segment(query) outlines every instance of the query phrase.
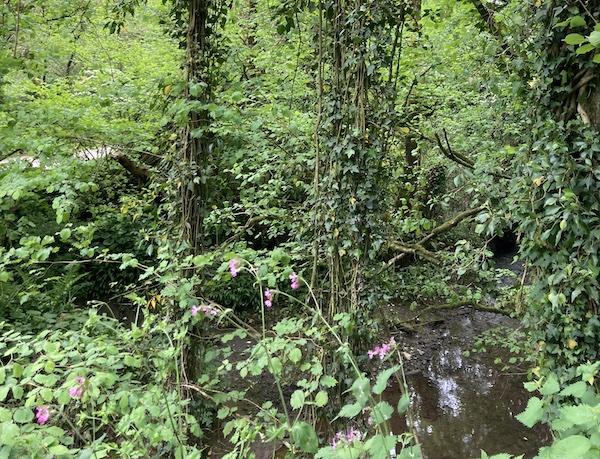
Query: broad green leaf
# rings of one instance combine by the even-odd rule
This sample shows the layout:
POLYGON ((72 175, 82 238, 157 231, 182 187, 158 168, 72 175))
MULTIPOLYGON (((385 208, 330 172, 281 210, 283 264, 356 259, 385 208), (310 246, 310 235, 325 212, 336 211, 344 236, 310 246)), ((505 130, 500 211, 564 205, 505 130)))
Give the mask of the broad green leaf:
POLYGON ((319 391, 315 397, 315 405, 318 407, 322 407, 326 405, 327 405, 328 400, 328 396, 327 392, 323 391, 319 391))
POLYGON ((55 445, 49 448, 49 452, 54 456, 62 456, 67 455, 69 454, 69 450, 66 446, 62 445, 58 444, 60 445, 55 445))
POLYGON ((399 414, 404 414, 407 410, 410 404, 410 398, 408 392, 405 390, 399 401, 398 400, 397 410, 399 414))
POLYGON ((374 424, 380 424, 390 419, 393 413, 393 408, 387 401, 381 401, 375 405, 372 410, 371 414, 374 424))
POLYGON ((569 385, 562 390, 559 395, 566 396, 573 396, 578 398, 582 398, 585 394, 587 390, 587 384, 583 381, 579 381, 570 385, 569 385))
POLYGON ((587 53, 596 49, 596 47, 590 43, 586 43, 588 44, 584 44, 575 50, 577 55, 582 55, 587 53))
POLYGON ((568 45, 579 45, 585 42, 586 40, 584 36, 580 34, 575 33, 571 33, 566 36, 564 40, 568 45))
POLYGON ((297 363, 301 360, 302 356, 302 353, 300 349, 298 348, 294 348, 289 352, 288 356, 291 362, 292 361, 293 363, 297 363))
POLYGON ((14 421, 17 423, 23 424, 28 423, 32 421, 34 417, 34 415, 33 411, 29 408, 19 408, 14 412, 13 417, 14 421))
POLYGON ((574 425, 579 425, 596 422, 595 421, 600 419, 600 414, 595 411, 591 406, 587 405, 579 405, 577 406, 568 406, 561 408, 560 412, 562 417, 570 423, 574 425))
POLYGON ((600 46, 600 31, 593 31, 588 38, 590 43, 597 48, 599 48, 600 46))
POLYGON ((292 428, 291 433, 292 438, 297 446, 303 451, 307 453, 315 453, 318 448, 318 438, 314 429, 311 425, 305 422, 296 422, 292 428))
POLYGON ((336 379, 333 377, 329 375, 325 375, 320 378, 320 383, 323 387, 330 388, 334 387, 337 383, 336 379))
POLYGON ((573 28, 586 27, 587 25, 585 18, 579 15, 575 16, 570 19, 570 26, 573 28))
POLYGON ((340 417, 351 418, 355 417, 356 416, 362 411, 363 407, 363 405, 356 403, 352 404, 348 404, 342 407, 342 408, 336 417, 336 419, 340 417))
POLYGON ((600 53, 599 53, 594 56, 593 61, 595 63, 600 64, 600 53))
POLYGON ((290 399, 290 404, 293 409, 300 409, 304 406, 305 400, 305 396, 304 391, 300 390, 297 390, 292 393, 292 395, 290 399))
POLYGON ((591 443, 589 439, 581 435, 573 435, 555 442, 550 448, 552 459, 580 459, 591 449, 591 443))
POLYGON ((363 376, 361 376, 355 380, 351 387, 351 391, 354 396, 359 404, 364 405, 369 398, 371 392, 369 379, 363 376))
POLYGON ((543 415, 543 402, 538 397, 534 397, 529 400, 525 411, 516 416, 519 421, 525 425, 530 428, 538 422, 540 421, 543 415))
POLYGON ((387 386, 388 381, 391 376, 402 368, 399 366, 394 366, 379 373, 376 379, 376 382, 372 389, 373 393, 378 395, 383 393, 387 386))
POLYGON ((385 435, 378 434, 371 438, 365 443, 365 447, 369 454, 372 459, 387 459, 390 455, 390 451, 394 449, 396 445, 397 441, 397 437, 394 435, 385 435))
POLYGON ((545 396, 552 395, 560 391, 560 387, 557 379, 554 374, 550 374, 547 378, 545 382, 540 389, 540 393, 545 396))

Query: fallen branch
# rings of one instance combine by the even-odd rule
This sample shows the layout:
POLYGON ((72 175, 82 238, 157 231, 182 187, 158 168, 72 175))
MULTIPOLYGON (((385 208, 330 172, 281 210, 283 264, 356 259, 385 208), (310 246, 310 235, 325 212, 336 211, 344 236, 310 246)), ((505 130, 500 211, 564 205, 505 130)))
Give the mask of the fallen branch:
MULTIPOLYGON (((447 133, 445 129, 443 129, 444 139, 447 146, 444 146, 440 137, 436 132, 435 137, 439 148, 442 153, 448 158, 453 161, 459 164, 472 170, 476 169, 475 168, 475 163, 471 159, 460 153, 453 151, 453 150, 449 141, 447 133)), ((511 177, 507 175, 490 171, 488 173, 493 176, 499 178, 507 179, 511 179, 511 177)))
POLYGON ((403 255, 417 255, 432 262, 432 263, 439 264, 441 261, 437 255, 431 252, 426 249, 420 244, 403 244, 399 242, 391 242, 390 247, 398 251, 402 252, 403 255))
POLYGON ((150 176, 150 171, 146 167, 135 164, 130 158, 123 154, 118 154, 113 158, 126 169, 130 174, 136 178, 143 184, 149 180, 150 176))
POLYGON ((441 263, 438 255, 426 249, 424 245, 435 237, 444 232, 448 231, 456 226, 461 222, 479 213, 485 209, 484 205, 473 209, 469 209, 458 214, 435 228, 426 236, 417 243, 413 244, 406 244, 395 241, 388 245, 401 253, 388 261, 384 267, 380 270, 378 274, 402 259, 409 254, 421 256, 421 257, 437 264, 441 263))

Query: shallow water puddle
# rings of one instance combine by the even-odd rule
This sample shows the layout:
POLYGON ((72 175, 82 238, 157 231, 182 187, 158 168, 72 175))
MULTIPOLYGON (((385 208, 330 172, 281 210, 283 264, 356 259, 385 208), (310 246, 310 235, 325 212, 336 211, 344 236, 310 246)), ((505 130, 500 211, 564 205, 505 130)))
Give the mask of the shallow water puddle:
MULTIPOLYGON (((483 329, 489 328, 491 322, 504 322, 509 320, 486 313, 475 313, 457 317, 446 324, 434 349, 430 351, 430 361, 407 377, 411 399, 412 422, 426 459, 458 459, 479 458, 481 448, 490 454, 502 452, 514 454, 525 454, 525 458, 532 458, 537 452, 538 448, 549 441, 549 433, 545 428, 528 429, 513 417, 525 409, 529 394, 523 387, 523 376, 500 373, 493 363, 493 356, 477 354, 465 357, 462 352, 470 348, 472 338, 483 329)), ((403 416, 393 420, 393 431, 398 433, 406 430, 407 421, 403 416)), ((397 391, 389 400, 396 403, 401 394, 397 391)))

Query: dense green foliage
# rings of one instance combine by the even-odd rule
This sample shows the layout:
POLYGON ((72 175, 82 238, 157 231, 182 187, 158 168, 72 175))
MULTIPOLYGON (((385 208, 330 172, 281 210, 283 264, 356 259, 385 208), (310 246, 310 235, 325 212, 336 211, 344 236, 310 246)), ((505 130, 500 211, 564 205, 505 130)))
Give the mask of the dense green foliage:
POLYGON ((259 457, 260 446, 290 457, 351 458, 421 458, 421 446, 412 426, 411 398, 403 366, 410 357, 395 328, 410 330, 421 314, 466 306, 519 318, 525 327, 508 337, 498 331, 482 336, 476 345, 508 348, 514 357, 503 365, 517 365, 528 374, 527 390, 538 393, 517 418, 530 428, 541 421, 551 427, 556 439, 536 457, 594 459, 600 456, 599 369, 600 179, 599 5, 597 0, 558 2, 419 0, 296 1, 280 0, 191 1, 127 0, 116 2, 9 0, 0 5, 0 428, 0 457, 204 457, 214 453, 229 458, 259 457), (507 272, 495 269, 494 253, 514 235, 526 271, 511 289, 500 285, 507 272), (390 302, 414 315, 412 322, 385 315, 390 302), (407 418, 405 431, 392 431, 392 422, 407 418), (390 403, 391 387, 398 391, 399 401, 390 403))

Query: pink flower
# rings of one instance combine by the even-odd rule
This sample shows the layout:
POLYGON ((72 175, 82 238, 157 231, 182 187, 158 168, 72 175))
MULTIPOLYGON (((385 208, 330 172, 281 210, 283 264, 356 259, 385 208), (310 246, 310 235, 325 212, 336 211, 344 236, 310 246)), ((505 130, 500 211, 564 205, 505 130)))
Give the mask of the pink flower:
POLYGON ((298 290, 300 287, 298 276, 295 272, 292 272, 289 277, 289 278, 291 282, 291 286, 292 290, 298 290))
POLYGON ((199 306, 192 306, 191 311, 192 316, 196 316, 198 312, 202 312, 205 316, 209 317, 213 317, 218 315, 220 311, 216 308, 208 305, 201 305, 199 306))
POLYGON ((82 396, 83 392, 83 387, 81 386, 72 386, 68 391, 69 395, 73 398, 79 398, 82 396))
POLYGON ((365 437, 365 433, 362 432, 352 427, 345 432, 337 432, 331 442, 332 449, 335 449, 339 445, 343 443, 352 443, 356 441, 362 441, 365 437))
POLYGON ((43 425, 47 423, 50 417, 50 413, 49 408, 48 406, 40 406, 36 407, 36 414, 35 414, 37 422, 39 425, 43 425))
POLYGON ((79 376, 78 375, 75 379, 76 386, 71 387, 68 391, 69 395, 73 398, 79 398, 82 396, 84 388, 83 387, 86 381, 85 377, 79 376))
POLYGON ((368 351, 368 355, 369 359, 373 359, 374 357, 378 356, 380 360, 384 360, 384 359, 393 349, 396 344, 394 337, 391 337, 389 341, 380 345, 376 346, 371 350, 368 351))
POLYGON ((264 292, 264 305, 268 308, 270 309, 272 306, 272 299, 273 295, 271 291, 268 289, 267 288, 264 292))
POLYGON ((238 271, 237 260, 233 259, 232 258, 229 262, 229 267, 230 273, 232 277, 236 277, 238 275, 238 271))

